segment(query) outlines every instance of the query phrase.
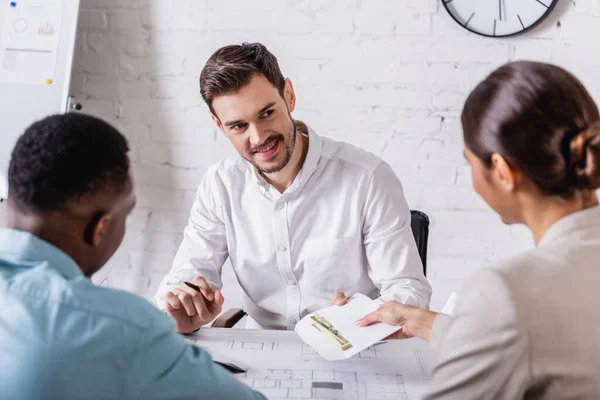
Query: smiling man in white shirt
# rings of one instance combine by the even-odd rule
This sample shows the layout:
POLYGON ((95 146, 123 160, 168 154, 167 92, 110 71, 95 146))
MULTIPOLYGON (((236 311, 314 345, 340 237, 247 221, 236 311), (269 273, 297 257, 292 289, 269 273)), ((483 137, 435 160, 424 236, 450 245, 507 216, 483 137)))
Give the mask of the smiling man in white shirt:
POLYGON ((200 76, 201 93, 210 110, 211 118, 239 153, 238 157, 224 160, 208 169, 200 185, 184 237, 171 270, 162 282, 155 297, 159 307, 175 319, 179 333, 189 333, 212 321, 220 312, 223 303, 221 273, 222 267, 228 256, 244 293, 244 308, 252 322, 269 329, 293 329, 298 320, 308 313, 358 293, 383 301, 392 300, 422 308, 428 307, 432 290, 424 275, 410 224, 410 210, 404 197, 402 185, 389 165, 373 154, 348 144, 321 137, 305 124, 292 118, 296 99, 291 81, 283 77, 275 57, 262 44, 245 44, 222 47, 210 57, 200 76))

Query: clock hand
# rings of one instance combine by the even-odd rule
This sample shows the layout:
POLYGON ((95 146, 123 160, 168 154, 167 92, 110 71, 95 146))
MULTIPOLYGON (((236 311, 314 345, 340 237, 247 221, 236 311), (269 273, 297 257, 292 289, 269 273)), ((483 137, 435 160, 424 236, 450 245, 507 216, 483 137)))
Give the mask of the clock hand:
POLYGON ((501 22, 502 18, 502 0, 498 0, 499 10, 499 19, 501 22))

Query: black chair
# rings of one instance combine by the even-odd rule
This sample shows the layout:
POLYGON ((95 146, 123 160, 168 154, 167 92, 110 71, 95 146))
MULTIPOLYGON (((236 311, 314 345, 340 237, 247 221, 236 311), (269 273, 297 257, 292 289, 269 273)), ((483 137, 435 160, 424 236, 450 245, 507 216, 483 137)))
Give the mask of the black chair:
POLYGON ((429 230, 430 222, 428 216, 424 213, 420 211, 416 210, 411 210, 411 226, 418 250, 423 266, 423 272, 426 276, 427 251, 429 230))
MULTIPOLYGON (((411 210, 411 227, 416 243, 419 255, 422 261, 424 274, 426 275, 426 264, 429 227, 430 222, 428 216, 423 212, 416 210, 411 210)), ((211 325, 211 327, 226 328, 231 328, 247 314, 241 309, 234 308, 227 311, 219 316, 211 325)))

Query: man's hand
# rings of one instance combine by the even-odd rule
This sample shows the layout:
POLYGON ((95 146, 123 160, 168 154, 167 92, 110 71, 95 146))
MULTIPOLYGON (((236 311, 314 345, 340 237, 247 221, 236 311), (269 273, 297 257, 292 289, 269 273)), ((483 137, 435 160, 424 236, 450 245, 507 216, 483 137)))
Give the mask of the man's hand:
POLYGON ((340 292, 336 292, 332 297, 330 304, 330 306, 341 306, 347 303, 349 299, 346 297, 344 293, 340 292))
POLYGON ((220 290, 213 292, 209 285, 203 277, 196 277, 192 282, 200 291, 193 288, 182 282, 179 287, 166 294, 166 313, 176 321, 176 331, 182 333, 191 333, 210 322, 221 312, 224 299, 220 290))
POLYGON ((367 315, 357 322, 358 326, 364 327, 378 322, 382 322, 387 324, 400 326, 402 329, 391 335, 387 339, 402 339, 414 337, 418 337, 428 342, 430 334, 437 313, 390 301, 383 304, 379 309, 372 313, 367 315))

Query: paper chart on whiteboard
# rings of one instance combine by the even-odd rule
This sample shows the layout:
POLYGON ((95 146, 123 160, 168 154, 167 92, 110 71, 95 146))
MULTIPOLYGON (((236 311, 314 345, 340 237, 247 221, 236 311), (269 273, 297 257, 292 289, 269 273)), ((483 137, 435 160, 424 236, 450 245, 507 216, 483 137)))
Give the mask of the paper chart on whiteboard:
POLYGON ((58 47, 61 29, 63 5, 62 1, 52 0, 31 0, 6 3, 7 8, 0 43, 0 81, 17 83, 50 84, 54 77, 57 60, 58 47))

